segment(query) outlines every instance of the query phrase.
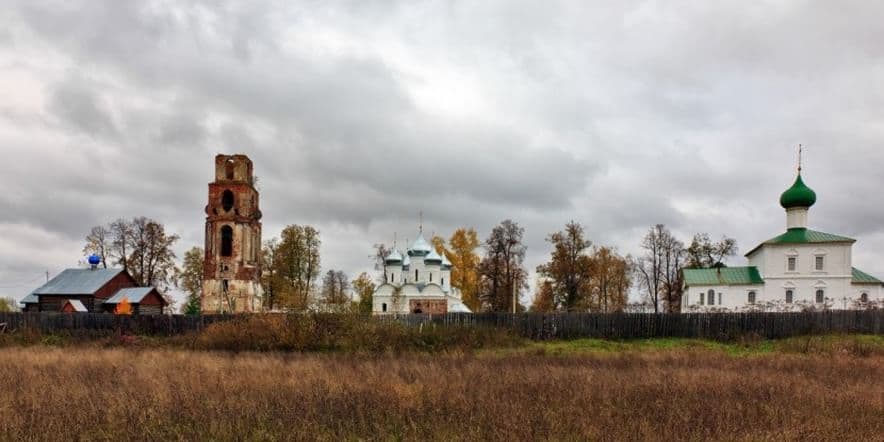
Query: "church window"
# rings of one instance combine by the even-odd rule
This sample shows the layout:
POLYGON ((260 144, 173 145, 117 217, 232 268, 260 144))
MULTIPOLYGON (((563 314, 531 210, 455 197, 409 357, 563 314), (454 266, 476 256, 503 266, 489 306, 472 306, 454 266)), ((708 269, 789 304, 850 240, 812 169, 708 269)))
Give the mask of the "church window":
POLYGON ((793 290, 787 290, 786 293, 786 297, 785 302, 788 303, 792 303, 793 301, 793 297, 794 293, 793 290))
POLYGON ((221 229, 221 256, 226 257, 232 256, 233 248, 233 229, 229 226, 224 225, 221 229))
POLYGON ((386 303, 382 303, 382 312, 387 312, 387 305, 386 303))
POLYGON ((815 259, 815 270, 818 271, 823 271, 824 269, 824 257, 822 256, 816 256, 815 259))
POLYGON ((415 269, 415 282, 418 282, 419 280, 419 273, 418 269, 415 269))
POLYGON ((429 282, 433 282, 433 275, 431 272, 429 275, 429 282))
POLYGON ((444 278, 441 278, 441 285, 444 286, 445 282, 444 278))
POLYGON ((699 300, 698 304, 702 306, 703 305, 704 305, 705 294, 704 293, 700 293, 699 296, 699 300))
POLYGON ((234 206, 234 195, 232 191, 228 189, 223 192, 221 200, 222 208, 225 212, 229 212, 234 206))
POLYGON ((223 293, 227 293, 229 289, 229 281, 225 279, 226 280, 222 280, 222 291, 223 293))
POLYGON ((711 289, 708 292, 708 298, 707 302, 710 306, 715 304, 715 291, 711 289))
POLYGON ((866 293, 862 293, 860 299, 861 302, 866 303, 868 302, 869 298, 868 294, 866 293))
POLYGON ((795 272, 797 268, 797 258, 795 257, 789 257, 788 259, 788 263, 787 267, 788 271, 793 272, 795 272))
POLYGON ((389 277, 389 282, 392 283, 394 282, 394 273, 391 273, 389 277))
POLYGON ((752 291, 751 290, 748 294, 748 303, 751 304, 755 304, 756 300, 756 292, 752 291))
POLYGON ((820 289, 816 291, 816 303, 823 303, 825 299, 824 291, 820 289))

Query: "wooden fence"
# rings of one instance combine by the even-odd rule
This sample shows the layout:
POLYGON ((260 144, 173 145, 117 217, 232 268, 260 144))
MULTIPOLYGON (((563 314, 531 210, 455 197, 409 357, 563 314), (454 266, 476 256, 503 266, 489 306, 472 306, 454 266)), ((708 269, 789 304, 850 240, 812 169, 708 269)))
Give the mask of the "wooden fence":
MULTIPOLYGON (((365 321, 395 321, 412 326, 484 326, 510 329, 527 338, 538 340, 587 338, 628 339, 666 337, 701 338, 721 340, 728 340, 750 335, 773 339, 810 334, 835 333, 859 333, 884 335, 884 310, 789 313, 701 313, 679 314, 586 314, 580 313, 558 314, 495 314, 400 315, 364 316, 365 321)), ((76 335, 102 335, 110 332, 168 336, 200 331, 212 323, 234 319, 242 316, 228 315, 187 316, 183 315, 124 316, 96 313, 71 314, 49 313, 0 313, 0 333, 12 333, 25 330, 32 330, 47 333, 66 333, 76 335)))

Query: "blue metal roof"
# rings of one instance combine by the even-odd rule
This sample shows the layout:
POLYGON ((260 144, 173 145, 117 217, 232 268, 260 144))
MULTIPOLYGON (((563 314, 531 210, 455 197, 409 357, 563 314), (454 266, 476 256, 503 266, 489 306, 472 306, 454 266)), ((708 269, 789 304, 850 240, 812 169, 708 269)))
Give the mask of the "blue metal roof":
POLYGON ((425 263, 431 263, 442 264, 443 259, 442 258, 436 251, 434 248, 424 259, 425 263))
POLYGON ((421 233, 409 249, 409 255, 425 255, 431 252, 432 248, 428 242, 424 238, 421 233))
POLYGON ((31 293, 23 298, 20 302, 22 304, 35 304, 39 303, 39 298, 33 293, 31 293))
POLYGON ((48 282, 33 292, 34 295, 80 295, 93 294, 122 272, 122 269, 66 269, 48 282))
POLYGON ((129 303, 140 303, 147 294, 155 289, 152 287, 135 287, 131 288, 125 288, 120 290, 104 303, 109 304, 119 304, 123 299, 127 299, 129 303))

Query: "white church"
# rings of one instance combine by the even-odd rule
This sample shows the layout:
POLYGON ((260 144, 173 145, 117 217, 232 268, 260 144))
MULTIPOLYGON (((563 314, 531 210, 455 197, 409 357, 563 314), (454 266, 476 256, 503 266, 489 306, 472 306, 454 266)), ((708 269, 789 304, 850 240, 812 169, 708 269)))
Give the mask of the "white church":
POLYGON ((684 269, 682 312, 720 310, 733 311, 764 310, 783 311, 807 309, 857 309, 874 302, 884 302, 884 282, 852 266, 852 249, 855 239, 808 229, 808 211, 816 203, 816 193, 803 183, 800 166, 794 185, 783 193, 780 200, 781 205, 786 211, 787 231, 759 245, 747 253, 748 266, 707 269, 684 269))
POLYGON ((439 254, 424 238, 421 231, 418 237, 408 248, 405 253, 400 252, 395 245, 385 260, 385 268, 384 283, 377 287, 373 295, 373 313, 378 314, 427 314, 472 313, 463 303, 459 289, 451 285, 451 276, 452 264, 446 257, 439 254))

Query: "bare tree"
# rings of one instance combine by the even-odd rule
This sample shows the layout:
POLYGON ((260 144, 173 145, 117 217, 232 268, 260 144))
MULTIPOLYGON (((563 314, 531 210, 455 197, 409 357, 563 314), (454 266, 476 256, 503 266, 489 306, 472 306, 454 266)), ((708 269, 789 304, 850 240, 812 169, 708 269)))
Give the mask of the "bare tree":
POLYGON ((675 238, 669 230, 661 223, 652 227, 643 239, 642 244, 645 254, 636 260, 633 267, 642 290, 646 293, 655 313, 659 313, 664 306, 668 311, 677 311, 680 304, 681 273, 685 254, 683 244, 675 238))
POLYGON ((84 254, 95 254, 101 258, 102 267, 106 269, 108 268, 107 261, 108 255, 112 246, 112 237, 111 232, 106 226, 94 226, 86 237, 86 244, 83 250, 84 254))

